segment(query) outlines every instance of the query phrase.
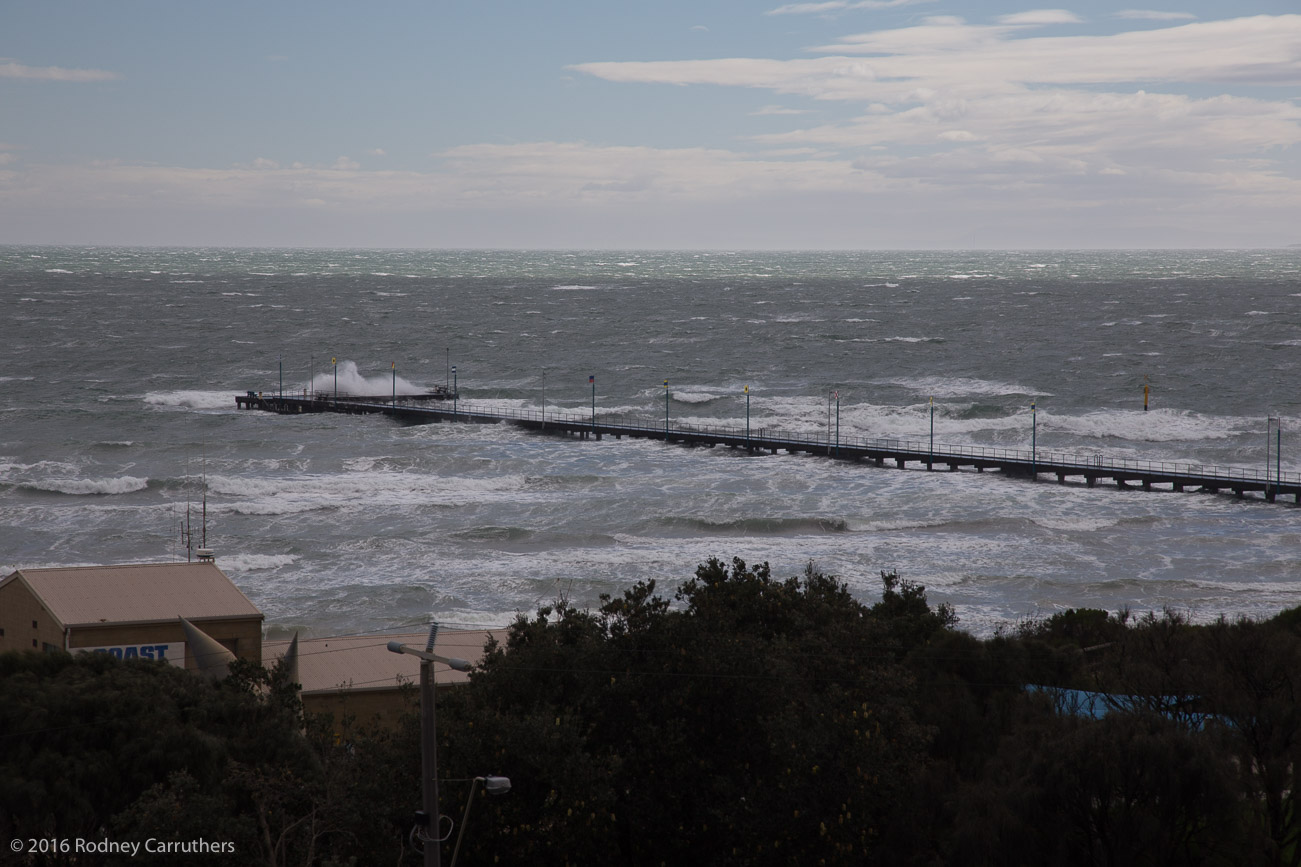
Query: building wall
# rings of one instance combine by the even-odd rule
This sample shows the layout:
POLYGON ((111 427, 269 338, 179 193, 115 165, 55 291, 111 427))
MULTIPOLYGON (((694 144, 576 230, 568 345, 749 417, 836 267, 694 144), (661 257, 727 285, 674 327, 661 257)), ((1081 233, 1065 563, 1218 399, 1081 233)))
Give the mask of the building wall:
POLYGON ((0 638, 0 651, 21 650, 63 649, 64 637, 62 629, 53 616, 28 589, 26 585, 17 579, 0 588, 0 630, 4 631, 0 638))
MULTIPOLYGON (((333 718, 333 730, 336 735, 342 735, 344 718, 351 718, 354 724, 384 728, 395 727, 403 714, 409 712, 420 713, 420 696, 418 684, 412 684, 408 690, 396 687, 386 689, 354 690, 343 689, 302 694, 301 698, 305 714, 330 714, 333 718)), ((439 685, 436 689, 436 705, 449 690, 461 688, 463 684, 439 685)))
POLYGON ((345 718, 351 718, 354 724, 361 726, 395 727, 403 712, 412 711, 419 712, 419 689, 403 691, 395 689, 358 691, 341 690, 324 693, 311 693, 301 695, 304 712, 308 714, 329 714, 333 717, 332 727, 336 735, 342 735, 345 718))

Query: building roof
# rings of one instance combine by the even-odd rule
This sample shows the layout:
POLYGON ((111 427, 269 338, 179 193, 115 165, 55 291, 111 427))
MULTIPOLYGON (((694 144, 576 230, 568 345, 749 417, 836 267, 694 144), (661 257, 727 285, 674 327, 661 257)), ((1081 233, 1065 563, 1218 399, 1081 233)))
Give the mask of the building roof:
POLYGON ((209 562, 175 563, 21 569, 0 581, 0 587, 16 580, 24 582, 64 627, 176 620, 178 616, 193 620, 248 618, 261 620, 263 615, 215 564, 209 562))
MULTIPOLYGON (((402 683, 418 683, 420 659, 412 655, 395 653, 387 649, 388 641, 397 641, 423 650, 427 644, 428 630, 420 632, 300 639, 298 647, 298 671, 303 694, 334 692, 343 689, 356 691, 393 689, 402 683)), ((458 657, 475 664, 482 658, 484 645, 491 635, 504 642, 506 630, 439 630, 434 652, 445 657, 458 657)), ((453 670, 441 663, 434 663, 435 683, 440 686, 464 683, 469 679, 466 673, 453 670)), ((263 664, 269 667, 288 651, 291 640, 268 640, 263 643, 263 664)))

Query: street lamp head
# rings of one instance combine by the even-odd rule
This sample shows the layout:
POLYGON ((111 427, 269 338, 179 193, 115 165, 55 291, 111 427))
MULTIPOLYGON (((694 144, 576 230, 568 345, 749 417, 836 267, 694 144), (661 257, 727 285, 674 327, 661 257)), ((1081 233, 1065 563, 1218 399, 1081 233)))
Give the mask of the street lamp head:
POLYGON ((508 793, 511 789, 511 782, 509 778, 501 776, 486 776, 478 778, 483 782, 485 792, 490 795, 499 795, 508 793))

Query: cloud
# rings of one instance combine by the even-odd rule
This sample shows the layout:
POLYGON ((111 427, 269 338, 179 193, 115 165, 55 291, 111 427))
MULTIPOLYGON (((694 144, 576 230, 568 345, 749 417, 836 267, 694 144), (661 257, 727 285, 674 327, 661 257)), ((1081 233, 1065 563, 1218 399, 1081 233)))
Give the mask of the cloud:
MULTIPOLYGON (((774 152, 813 148, 806 160, 826 172, 843 163, 873 179, 876 190, 893 190, 908 184, 970 196, 1029 196, 1030 201, 1101 201, 1186 202, 1193 189, 1211 201, 1220 196, 1271 207, 1301 207, 1301 181, 1288 176, 1281 155, 1301 144, 1301 107, 1282 94, 1274 100, 1262 94, 1205 96, 1163 91, 1183 88, 1301 86, 1301 15, 1259 16, 1098 35, 1038 36, 1028 28, 1080 21, 1071 11, 1044 9, 1003 16, 993 24, 973 24, 953 16, 932 16, 913 26, 851 34, 812 50, 827 56, 793 59, 733 58, 693 61, 582 64, 575 69, 612 81, 706 84, 748 88, 862 106, 853 119, 752 136, 753 142, 774 152), (1130 189, 1113 188, 1121 177, 1130 189)), ((779 114, 774 105, 760 114, 779 114)))
POLYGON ((383 157, 387 156, 387 152, 381 148, 373 148, 366 151, 367 155, 378 157, 383 157))
POLYGON ((1001 24, 1015 26, 1033 26, 1083 23, 1081 19, 1073 13, 1066 10, 1056 9, 1046 9, 1042 10, 1033 10, 1000 16, 998 20, 1001 24))
MULTIPOLYGON (((1289 98, 1301 81, 1301 15, 1262 16, 1134 29, 1108 34, 1049 35, 1035 27, 1076 23, 1072 12, 1033 10, 977 24, 952 16, 930 16, 909 27, 849 33, 796 59, 754 57, 580 64, 572 69, 610 81, 732 87, 766 91, 774 102, 754 111, 748 97, 734 110, 766 118, 723 146, 657 147, 565 141, 463 144, 433 153, 436 169, 418 172, 365 169, 350 156, 316 166, 267 160, 221 170, 131 164, 33 165, 28 158, 0 172, 0 217, 21 228, 27 215, 102 214, 105 226, 139 214, 229 215, 230 225, 251 226, 248 215, 297 215, 317 226, 418 226, 430 220, 454 234, 428 234, 443 243, 472 243, 472 226, 497 246, 532 242, 539 226, 555 227, 547 244, 583 246, 579 225, 616 245, 640 243, 649 229, 688 247, 748 243, 746 235, 719 227, 760 227, 772 244, 819 246, 817 231, 839 232, 837 243, 881 246, 886 240, 943 243, 931 230, 967 225, 1008 227, 1047 238, 1050 224, 1073 228, 1053 237, 1060 243, 1089 243, 1077 227, 1102 226, 1127 243, 1168 243, 1173 236, 1132 234, 1146 225, 1174 226, 1219 239, 1230 226, 1243 238, 1276 236, 1301 207, 1301 185, 1292 156, 1301 144, 1301 106, 1289 98), (817 113, 782 106, 789 95, 823 101, 817 113), (1270 86, 1290 88, 1272 98, 1270 86)), ((1015 246, 1027 234, 1013 234, 1002 243, 1015 246)))
POLYGON ((1136 82, 1301 86, 1301 14, 1251 17, 1105 35, 1029 37, 1021 25, 973 25, 951 16, 933 17, 914 27, 854 34, 813 50, 829 57, 790 60, 731 58, 708 60, 582 63, 569 68, 611 81, 686 85, 705 84, 758 88, 822 99, 906 102, 927 91, 995 93, 1029 85, 1093 86, 1136 82))
POLYGON ((121 76, 108 71, 89 69, 71 69, 59 67, 35 67, 22 64, 12 60, 0 61, 0 78, 71 82, 91 82, 115 80, 121 76))
POLYGON ((1123 19, 1140 20, 1167 21, 1194 20, 1198 18, 1195 14, 1184 12, 1173 12, 1150 10, 1123 10, 1115 13, 1115 17, 1123 19))
POLYGON ((765 12, 764 15, 810 14, 819 14, 860 9, 886 9, 920 4, 935 1, 933 0, 857 0, 853 3, 848 0, 827 0, 827 2, 808 2, 787 4, 765 12))
POLYGON ((809 114, 810 110, 788 108, 778 105, 766 105, 757 110, 750 113, 753 116, 787 116, 809 114))

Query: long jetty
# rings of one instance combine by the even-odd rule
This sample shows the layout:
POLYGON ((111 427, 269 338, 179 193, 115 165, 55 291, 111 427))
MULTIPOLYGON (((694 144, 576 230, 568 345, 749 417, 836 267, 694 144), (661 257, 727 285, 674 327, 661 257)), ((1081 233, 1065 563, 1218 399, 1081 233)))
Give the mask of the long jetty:
POLYGON ((870 461, 880 468, 890 463, 899 468, 989 471, 1036 480, 1043 476, 1055 477, 1060 485, 1076 479, 1091 488, 1104 480, 1122 489, 1163 490, 1221 493, 1230 492, 1239 498, 1258 493, 1268 502, 1285 502, 1285 496, 1301 506, 1301 473, 1272 474, 1243 468, 1141 460, 1112 460, 1100 455, 1067 454, 1041 450, 1005 449, 888 439, 813 437, 806 434, 770 430, 676 424, 665 420, 541 410, 485 410, 462 403, 456 393, 440 388, 428 393, 373 396, 302 392, 291 395, 250 391, 236 397, 237 408, 285 414, 319 413, 382 414, 409 424, 442 423, 509 424, 546 434, 598 439, 608 436, 653 439, 690 446, 725 447, 761 452, 820 455, 847 461, 870 461))

